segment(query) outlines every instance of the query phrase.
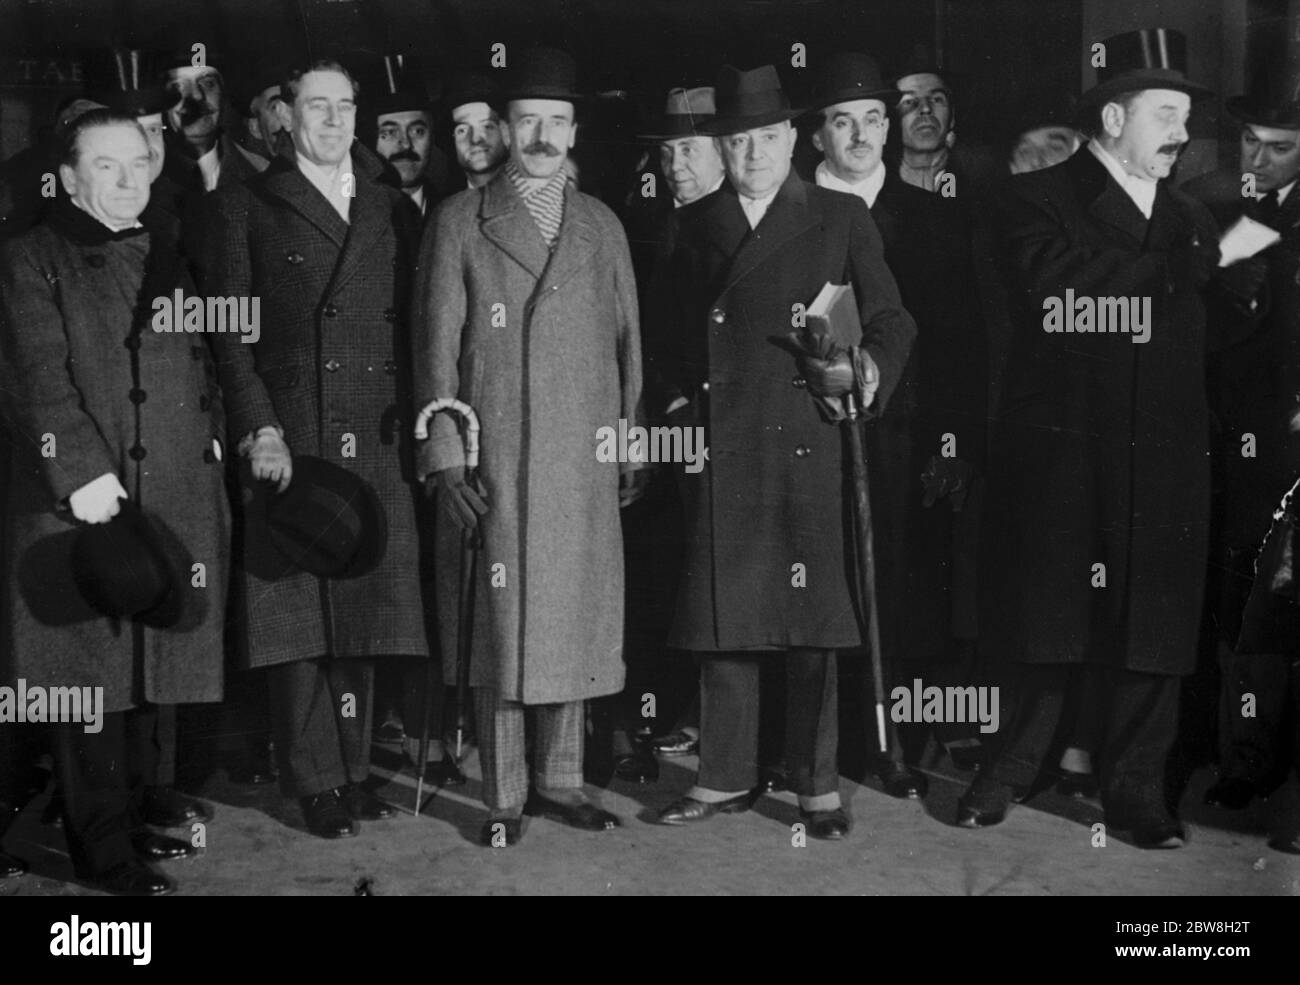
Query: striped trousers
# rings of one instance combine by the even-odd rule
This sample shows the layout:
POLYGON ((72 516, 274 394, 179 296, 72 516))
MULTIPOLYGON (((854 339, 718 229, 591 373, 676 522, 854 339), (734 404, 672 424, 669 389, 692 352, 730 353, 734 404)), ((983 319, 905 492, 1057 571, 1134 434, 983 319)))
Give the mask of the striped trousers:
POLYGON ((526 746, 526 716, 532 717, 534 729, 534 782, 540 790, 580 789, 583 784, 582 766, 585 718, 583 701, 530 706, 515 701, 501 700, 496 689, 479 687, 474 689, 474 695, 481 768, 483 776, 482 797, 490 810, 511 810, 523 808, 528 792, 528 764, 526 746))

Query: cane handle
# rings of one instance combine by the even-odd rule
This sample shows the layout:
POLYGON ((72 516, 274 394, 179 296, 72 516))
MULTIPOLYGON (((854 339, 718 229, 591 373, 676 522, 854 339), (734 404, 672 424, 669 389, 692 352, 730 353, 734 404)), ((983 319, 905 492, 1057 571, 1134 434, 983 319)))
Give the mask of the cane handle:
POLYGON ((446 410, 457 414, 465 424, 464 449, 467 469, 477 468, 479 456, 479 437, 480 427, 477 415, 468 404, 455 398, 443 397, 431 401, 419 412, 414 428, 414 436, 418 442, 429 438, 429 420, 436 413, 446 410))

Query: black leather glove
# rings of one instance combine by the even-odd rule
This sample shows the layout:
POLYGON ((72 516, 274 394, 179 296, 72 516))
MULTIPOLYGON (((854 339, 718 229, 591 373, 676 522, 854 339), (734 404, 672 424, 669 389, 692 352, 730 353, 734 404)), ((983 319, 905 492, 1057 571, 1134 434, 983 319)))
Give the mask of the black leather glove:
POLYGON ((485 493, 466 482, 464 466, 457 466, 436 472, 430 477, 440 506, 461 530, 472 531, 478 526, 478 518, 489 512, 485 493))

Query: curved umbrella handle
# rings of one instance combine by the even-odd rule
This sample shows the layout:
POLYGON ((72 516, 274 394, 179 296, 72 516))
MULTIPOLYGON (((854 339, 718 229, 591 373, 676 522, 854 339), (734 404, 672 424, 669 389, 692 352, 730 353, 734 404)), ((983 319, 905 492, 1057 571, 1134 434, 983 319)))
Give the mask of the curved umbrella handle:
POLYGON ((434 399, 419 412, 414 428, 414 437, 421 442, 429 437, 428 430, 429 419, 435 414, 441 411, 451 411, 461 417, 465 425, 465 445, 466 469, 473 469, 477 467, 479 455, 479 438, 480 426, 476 412, 467 404, 455 398, 446 397, 434 399))

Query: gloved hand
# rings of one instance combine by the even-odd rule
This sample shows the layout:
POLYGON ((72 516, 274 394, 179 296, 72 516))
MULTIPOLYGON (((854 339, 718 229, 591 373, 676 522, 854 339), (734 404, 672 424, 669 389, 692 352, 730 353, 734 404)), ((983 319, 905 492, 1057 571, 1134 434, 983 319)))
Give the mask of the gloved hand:
POLYGON ((835 398, 845 396, 853 391, 855 381, 854 366, 850 350, 843 347, 837 347, 828 359, 809 355, 802 355, 796 358, 797 369, 807 382, 807 388, 814 396, 835 398))
POLYGON ((953 510, 958 512, 962 509, 969 487, 973 469, 969 463, 961 459, 944 457, 935 455, 928 460, 927 465, 921 476, 923 491, 923 508, 931 508, 937 500, 945 496, 950 496, 953 510))
POLYGON ((114 473, 105 473, 71 493, 68 499, 72 513, 77 520, 91 524, 105 524, 120 512, 120 501, 130 498, 114 473))
POLYGON ((489 512, 486 496, 466 482, 464 465, 436 471, 430 478, 440 506, 461 530, 472 531, 478 526, 478 518, 489 512))
POLYGON ((1268 274, 1268 261, 1258 255, 1237 262, 1216 271, 1215 280, 1218 287, 1243 307, 1253 311, 1258 305, 1268 274))
POLYGON ((652 469, 641 469, 621 474, 620 478, 619 501, 620 508, 628 506, 640 499, 648 489, 653 473, 652 469))
POLYGON ((282 492, 288 488, 292 478, 292 456, 279 428, 272 426, 264 426, 250 439, 245 437, 238 450, 248 458, 254 479, 278 481, 277 491, 282 492))
POLYGON ((829 335, 790 332, 778 343, 795 356, 797 369, 806 382, 809 392, 815 397, 833 399, 842 397, 851 393, 859 397, 863 411, 872 404, 879 385, 879 373, 874 361, 865 349, 859 346, 842 346, 834 342, 829 335))

